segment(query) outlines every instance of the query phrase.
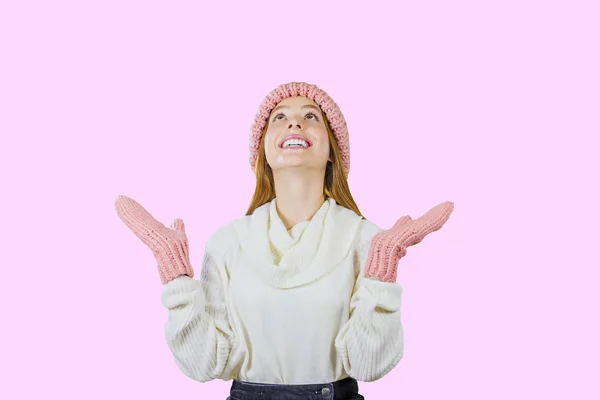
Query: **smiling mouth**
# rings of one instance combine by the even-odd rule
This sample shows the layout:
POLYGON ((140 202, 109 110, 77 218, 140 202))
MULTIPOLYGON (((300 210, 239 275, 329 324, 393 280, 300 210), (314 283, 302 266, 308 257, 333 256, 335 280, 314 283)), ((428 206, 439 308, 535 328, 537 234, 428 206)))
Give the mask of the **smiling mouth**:
POLYGON ((285 149, 305 149, 311 147, 310 143, 303 139, 297 138, 294 138, 286 140, 280 145, 280 148, 285 149))

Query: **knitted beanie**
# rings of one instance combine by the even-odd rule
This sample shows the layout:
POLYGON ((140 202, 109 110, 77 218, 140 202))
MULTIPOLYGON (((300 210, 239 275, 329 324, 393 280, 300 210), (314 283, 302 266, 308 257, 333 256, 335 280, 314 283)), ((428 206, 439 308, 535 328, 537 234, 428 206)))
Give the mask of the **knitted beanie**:
POLYGON ((262 102, 252 124, 249 145, 249 159, 252 170, 255 171, 255 165, 257 158, 262 132, 265 127, 270 114, 277 104, 286 98, 297 96, 304 96, 314 101, 321 109, 326 117, 340 150, 344 168, 348 175, 350 166, 349 138, 346 121, 339 107, 327 93, 315 85, 303 82, 292 82, 280 85, 270 92, 262 102))

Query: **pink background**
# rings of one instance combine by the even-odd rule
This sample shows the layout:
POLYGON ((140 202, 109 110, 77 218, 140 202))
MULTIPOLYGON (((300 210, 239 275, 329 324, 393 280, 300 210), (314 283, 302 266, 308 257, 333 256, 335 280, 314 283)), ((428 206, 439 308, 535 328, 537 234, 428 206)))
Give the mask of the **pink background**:
POLYGON ((162 331, 168 314, 160 302, 161 287, 152 253, 119 221, 113 203, 119 193, 135 198, 165 224, 180 216, 186 222, 193 264, 199 269, 205 239, 219 226, 245 213, 255 183, 247 161, 249 127, 261 99, 276 85, 293 80, 317 83, 337 101, 348 120, 352 153, 351 190, 366 217, 386 229, 401 215, 419 216, 443 200, 455 201, 455 212, 444 228, 410 249, 400 264, 399 281, 404 288, 402 314, 405 331, 405 357, 389 375, 374 383, 360 384, 366 399, 598 399, 600 370, 598 204, 600 112, 599 9, 592 2, 572 1, 339 2, 226 2, 86 1, 6 1, 0 7, 0 94, 2 250, 0 397, 7 399, 226 399, 230 383, 219 381, 201 384, 186 377, 177 369, 162 331))

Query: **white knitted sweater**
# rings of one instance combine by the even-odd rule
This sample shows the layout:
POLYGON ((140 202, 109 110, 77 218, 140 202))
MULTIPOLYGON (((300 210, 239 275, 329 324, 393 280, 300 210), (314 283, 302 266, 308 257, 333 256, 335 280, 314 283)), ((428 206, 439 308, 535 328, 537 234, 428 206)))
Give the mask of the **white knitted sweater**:
POLYGON ((190 378, 203 382, 215 379, 236 380, 260 383, 299 384, 332 382, 350 376, 360 381, 373 381, 388 373, 402 358, 404 344, 400 313, 402 288, 399 284, 382 282, 363 277, 370 241, 382 229, 328 198, 311 220, 302 222, 287 231, 276 210, 276 199, 258 208, 252 215, 240 218, 218 229, 207 241, 200 280, 181 275, 163 286, 162 301, 169 314, 165 327, 167 342, 181 371, 190 378))

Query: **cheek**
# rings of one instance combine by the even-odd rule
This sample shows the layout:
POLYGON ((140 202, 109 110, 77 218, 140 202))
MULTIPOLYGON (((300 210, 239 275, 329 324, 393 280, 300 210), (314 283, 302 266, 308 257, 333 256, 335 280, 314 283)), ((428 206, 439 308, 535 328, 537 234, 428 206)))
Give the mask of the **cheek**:
POLYGON ((320 131, 315 135, 318 141, 321 145, 322 152, 328 156, 329 154, 330 148, 329 137, 327 132, 324 128, 322 131, 320 131))
POLYGON ((268 158, 274 151, 274 145, 275 135, 273 131, 269 130, 265 133, 265 141, 264 145, 265 149, 265 154, 268 158))

